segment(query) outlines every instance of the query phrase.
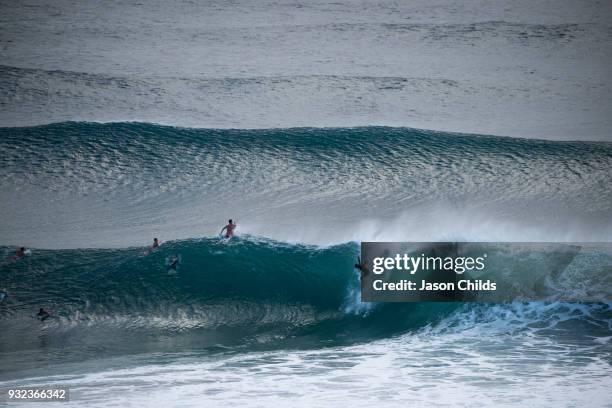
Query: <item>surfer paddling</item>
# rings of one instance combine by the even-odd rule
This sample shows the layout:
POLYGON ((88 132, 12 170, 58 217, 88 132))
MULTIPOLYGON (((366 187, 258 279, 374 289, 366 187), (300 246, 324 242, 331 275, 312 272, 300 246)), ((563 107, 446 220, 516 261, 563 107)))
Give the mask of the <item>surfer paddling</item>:
POLYGON ((228 224, 222 228, 221 232, 220 230, 220 235, 225 237, 229 239, 233 236, 233 232, 236 227, 237 224, 230 219, 229 218, 228 224), (225 230, 225 235, 224 233, 225 230))

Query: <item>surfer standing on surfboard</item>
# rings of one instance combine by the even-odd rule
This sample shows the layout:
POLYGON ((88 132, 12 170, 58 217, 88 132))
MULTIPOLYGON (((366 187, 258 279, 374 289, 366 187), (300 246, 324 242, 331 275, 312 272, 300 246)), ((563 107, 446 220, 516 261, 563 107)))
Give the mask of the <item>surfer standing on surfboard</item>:
POLYGON ((226 231, 224 237, 226 238, 230 238, 233 236, 233 232, 236 226, 236 222, 235 224, 232 220, 233 219, 229 219, 228 224, 221 229, 220 235, 223 235, 223 232, 226 231))

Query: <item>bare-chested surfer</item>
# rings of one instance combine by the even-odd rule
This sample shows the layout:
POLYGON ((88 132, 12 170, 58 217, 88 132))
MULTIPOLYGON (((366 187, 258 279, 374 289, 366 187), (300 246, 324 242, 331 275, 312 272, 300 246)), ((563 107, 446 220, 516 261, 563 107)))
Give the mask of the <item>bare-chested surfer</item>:
POLYGON ((220 233, 220 235, 223 235, 225 238, 230 238, 233 236, 233 232, 236 227, 237 224, 232 221, 232 219, 229 219, 229 221, 227 225, 223 227, 220 233), (224 230, 225 232, 224 236, 223 234, 224 230))

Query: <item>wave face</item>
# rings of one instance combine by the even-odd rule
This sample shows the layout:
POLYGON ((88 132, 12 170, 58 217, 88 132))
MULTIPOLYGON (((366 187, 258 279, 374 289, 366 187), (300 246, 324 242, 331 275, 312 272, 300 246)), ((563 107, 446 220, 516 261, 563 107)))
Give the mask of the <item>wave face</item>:
MULTIPOLYGON (((347 350, 356 345, 394 342, 400 351, 413 341, 444 342, 457 336, 475 337, 470 347, 480 349, 476 339, 483 334, 525 336, 532 342, 534 336, 572 345, 575 353, 585 353, 585 358, 607 352, 612 316, 610 303, 515 302, 499 305, 479 303, 360 303, 358 278, 352 266, 360 248, 354 243, 325 248, 287 244, 244 236, 228 242, 215 238, 168 242, 149 254, 141 248, 116 249, 34 250, 32 254, 18 261, 5 260, 0 266, 2 290, 9 294, 0 303, 0 355, 4 363, 0 377, 11 378, 46 373, 41 367, 61 365, 60 371, 72 372, 77 362, 107 359, 144 355, 150 363, 165 353, 197 353, 205 362, 211 355, 268 352, 280 349, 313 350, 337 347, 347 350), (40 306, 51 312, 52 317, 42 322, 32 318, 40 306), (178 253, 181 260, 176 273, 168 268, 168 260, 178 253)), ((606 279, 606 270, 599 276, 578 275, 570 271, 567 275, 578 286, 606 279)))
POLYGON ((333 245, 354 240, 415 240, 606 241, 612 239, 612 144, 589 142, 557 142, 441 133, 401 128, 378 127, 323 129, 228 130, 188 129, 136 123, 95 124, 91 123, 63 123, 36 127, 0 129, 0 244, 55 248, 88 247, 124 247, 150 241, 154 235, 166 240, 215 235, 230 216, 238 221, 238 232, 269 237, 281 241, 333 245))
MULTIPOLYGON (((280 347, 310 347, 322 344, 345 344, 382 338, 428 325, 456 307, 451 304, 427 305, 423 304, 368 305, 359 302, 359 283, 352 265, 359 250, 357 244, 347 244, 323 249, 309 246, 291 245, 260 239, 235 239, 229 242, 213 238, 165 243, 150 254, 139 248, 112 250, 34 250, 30 256, 18 261, 5 260, 0 268, 2 289, 9 294, 0 304, 0 345, 9 360, 27 351, 39 349, 42 360, 58 358, 55 352, 48 352, 60 343, 73 348, 69 359, 166 349, 168 345, 162 339, 171 335, 176 348, 213 349, 218 346, 259 348, 280 347), (41 306, 49 310, 53 317, 41 323, 32 317, 41 306), (41 330, 41 325, 50 347, 40 347, 32 333, 41 330), (174 254, 180 254, 181 261, 176 274, 167 265, 174 254)), ((20 365, 6 365, 15 369, 20 365)))

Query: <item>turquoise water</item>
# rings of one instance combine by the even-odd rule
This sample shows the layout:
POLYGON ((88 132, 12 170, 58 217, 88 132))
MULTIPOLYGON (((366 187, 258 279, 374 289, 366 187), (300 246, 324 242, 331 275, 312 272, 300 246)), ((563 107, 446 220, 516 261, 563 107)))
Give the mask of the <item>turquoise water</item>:
MULTIPOLYGON (((461 0, 235 1, 97 1, 26 0, 0 2, 0 285, 9 294, 0 301, 0 407, 7 387, 69 386, 72 400, 65 407, 414 407, 609 407, 612 400, 612 319, 609 264, 581 251, 551 284, 554 298, 565 291, 600 302, 523 302, 520 297, 527 284, 516 285, 514 301, 502 304, 373 304, 360 302, 358 277, 353 267, 361 241, 501 242, 612 242, 612 47, 612 1, 506 1, 468 2, 461 0), (238 239, 225 243, 215 237, 230 217, 237 222, 238 239), (182 258, 177 273, 168 274, 167 263, 176 253, 182 258), (33 252, 15 263, 10 258, 21 245, 33 252), (32 317, 43 306, 54 316, 41 323, 32 317), (155 236, 164 243, 156 252, 144 254, 155 236)), ((528 263, 497 256, 496 274, 512 268, 526 284, 543 275, 528 263)))
POLYGON ((287 347, 305 348, 337 344, 351 344, 390 336, 427 325, 455 309, 456 305, 426 304, 366 305, 358 301, 358 282, 352 266, 358 251, 356 243, 326 248, 278 243, 273 241, 237 238, 229 242, 213 238, 166 243, 149 255, 140 248, 116 250, 37 250, 30 256, 16 262, 7 260, 1 268, 3 279, 1 283, 9 295, 2 303, 2 349, 6 351, 4 361, 17 360, 3 366, 4 375, 10 377, 26 369, 38 367, 44 360, 48 364, 129 354, 140 354, 143 350, 168 351, 167 336, 172 336, 172 351, 214 351, 219 347, 263 349, 287 347), (55 317, 41 323, 31 317, 41 307, 46 307, 55 317), (181 254, 181 261, 176 274, 165 265, 174 254, 181 254), (30 334, 40 330, 46 338, 44 348, 30 334), (32 361, 23 361, 23 352, 31 355, 32 361))

